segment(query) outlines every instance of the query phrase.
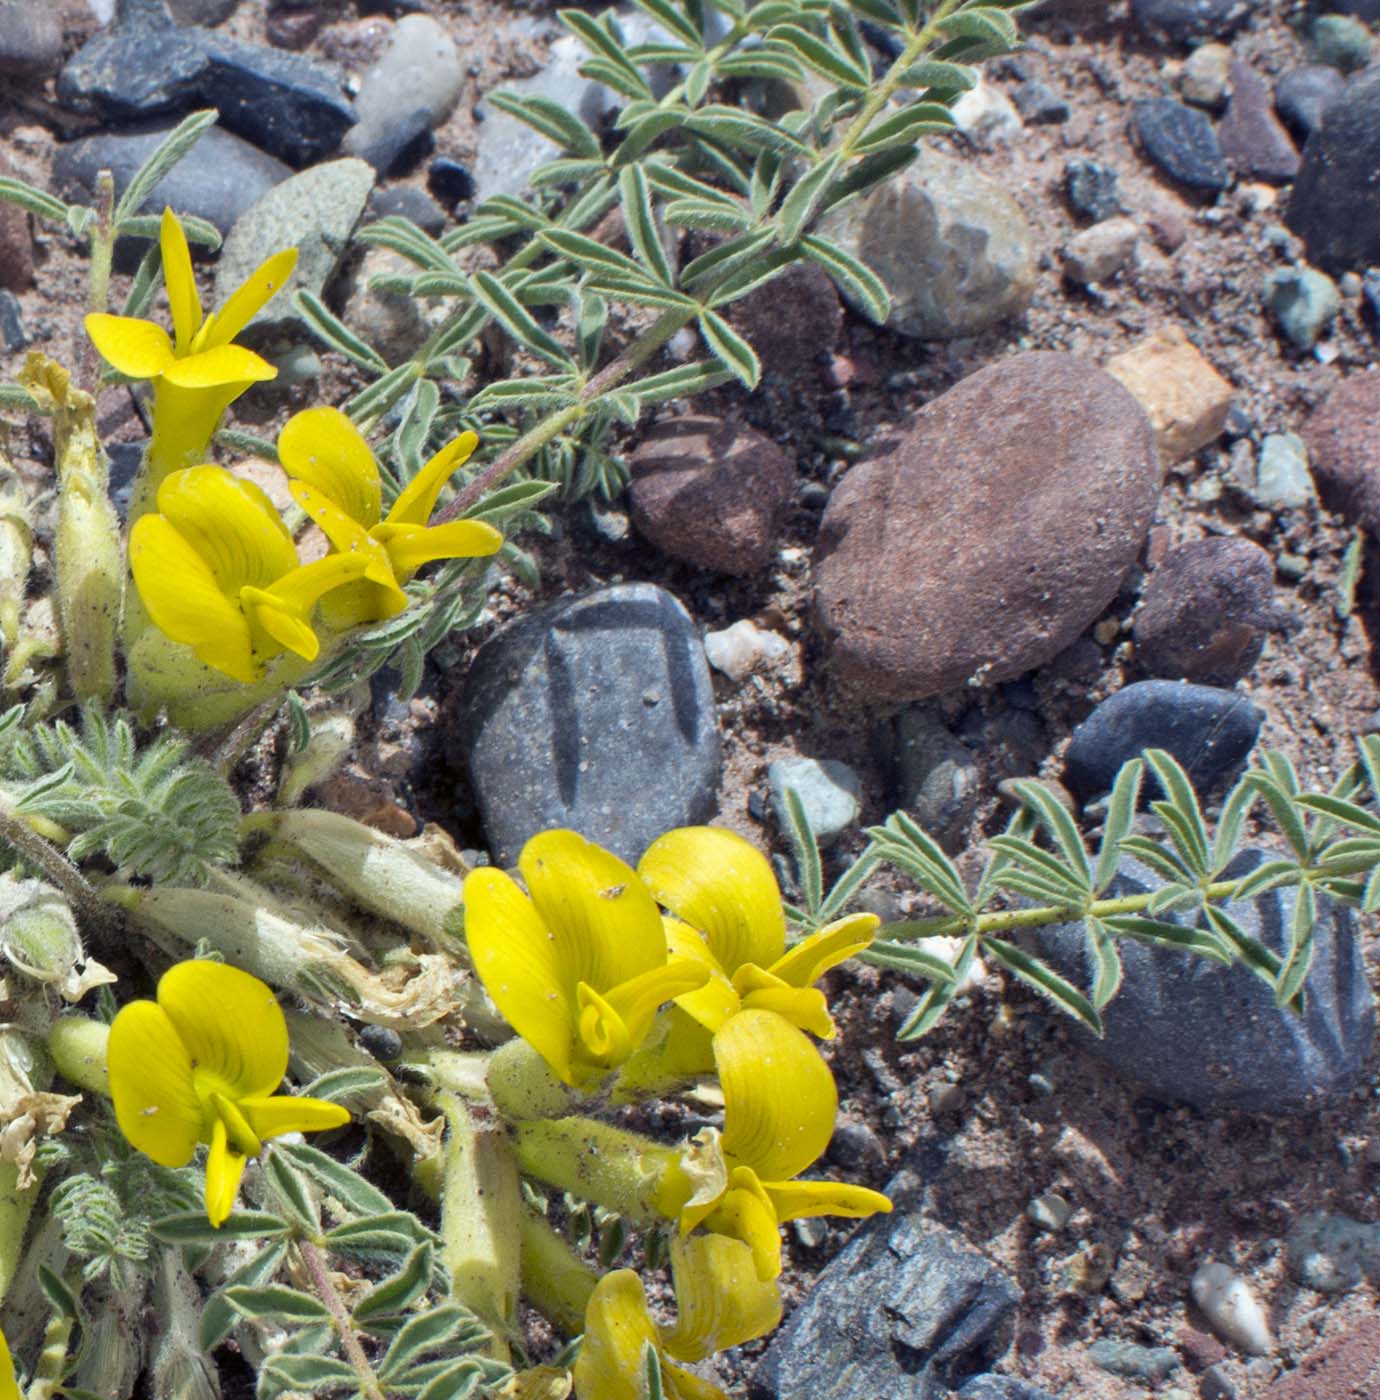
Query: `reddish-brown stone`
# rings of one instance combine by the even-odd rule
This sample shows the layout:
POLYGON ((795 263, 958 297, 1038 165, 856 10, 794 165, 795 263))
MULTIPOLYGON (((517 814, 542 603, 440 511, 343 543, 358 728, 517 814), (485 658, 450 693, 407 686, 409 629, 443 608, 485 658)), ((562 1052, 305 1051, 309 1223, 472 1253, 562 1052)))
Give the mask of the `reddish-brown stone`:
POLYGON ((1380 1394, 1380 1323, 1368 1318, 1333 1338, 1303 1358, 1299 1365, 1278 1379, 1265 1390, 1260 1400, 1372 1400, 1380 1394))
MULTIPOLYGON (((29 214, 17 205, 0 200, 0 287, 13 291, 23 291, 33 284, 34 277, 33 249, 29 214)), ((16 173, 4 153, 0 151, 0 177, 14 178, 16 173)))
POLYGON ((836 489, 822 522, 816 550, 817 608, 831 643, 831 663, 840 685, 884 698, 918 699, 965 685, 1013 678, 1053 658, 1104 611, 1142 547, 1162 481, 1154 430, 1136 399, 1109 374, 1066 353, 1031 352, 1008 357, 973 374, 928 405, 875 455, 856 466, 836 489))
POLYGON ((656 426, 632 456, 629 496, 632 519, 638 530, 667 554, 716 572, 743 576, 761 570, 771 559, 796 480, 792 464, 779 446, 752 428, 703 416, 667 420, 656 426))
POLYGON ((1350 375, 1313 411, 1301 430, 1310 454, 1314 477, 1325 502, 1375 534, 1380 534, 1380 370, 1371 370, 1350 375))
POLYGON ((832 351, 843 324, 843 308, 832 281, 818 265, 802 262, 732 305, 729 317, 755 348, 765 372, 793 376, 816 370, 832 351))

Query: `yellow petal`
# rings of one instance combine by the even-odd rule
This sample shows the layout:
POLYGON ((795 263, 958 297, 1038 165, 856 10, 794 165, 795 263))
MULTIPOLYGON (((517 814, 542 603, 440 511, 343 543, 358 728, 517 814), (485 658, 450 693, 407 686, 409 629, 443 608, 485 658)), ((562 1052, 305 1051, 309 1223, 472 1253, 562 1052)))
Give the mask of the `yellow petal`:
POLYGON ((651 844, 639 863, 638 872, 660 904, 704 934, 712 953, 728 974, 747 961, 770 967, 785 948, 785 921, 778 887, 768 861, 755 847, 731 831, 710 827, 690 827, 670 831, 651 844))
POLYGON ((735 973, 733 983, 743 1009, 753 1008, 772 1012, 782 1017, 793 1025, 822 1039, 833 1039, 835 1030, 824 993, 815 987, 795 988, 752 964, 746 964, 735 973))
POLYGON ((265 1140, 290 1132, 316 1132, 343 1126, 350 1121, 350 1112, 340 1104, 304 1096, 277 1095, 269 1097, 252 1097, 239 1100, 238 1107, 257 1136, 265 1140))
POLYGON ((161 372, 168 382, 177 387, 189 389, 202 389, 267 381, 276 378, 278 371, 262 357, 240 346, 223 345, 171 361, 161 372))
POLYGON ((299 250, 294 247, 280 251, 261 264, 227 300, 202 328, 194 347, 198 351, 214 349, 231 342, 267 302, 285 285, 296 265, 299 250))
POLYGON ((833 1133, 837 1108, 837 1092, 831 1072, 812 1042, 798 1029, 768 1010, 745 1010, 730 1019, 714 1036, 714 1051, 725 1102, 723 1149, 733 1163, 753 1168, 762 1180, 784 1181, 798 1174, 821 1156, 833 1133))
POLYGON ((396 498, 386 518, 393 524, 425 525, 429 520, 441 490, 450 477, 471 455, 478 442, 477 434, 465 431, 433 455, 396 498))
POLYGON ((778 1183, 765 1183, 763 1188, 770 1199, 777 1219, 783 1223, 796 1218, 825 1215, 861 1219, 876 1213, 889 1213, 893 1205, 885 1195, 861 1186, 844 1183, 805 1181, 791 1181, 778 1183))
POLYGON ((320 642, 310 620, 317 602, 327 593, 361 578, 367 565, 365 559, 355 556, 333 554, 310 564, 294 568, 265 590, 246 586, 240 592, 240 604, 256 633, 254 639, 257 653, 266 657, 285 649, 309 661, 315 661, 320 651, 320 642))
POLYGON ((206 1166, 206 1205, 208 1218, 213 1227, 218 1228, 232 1211, 247 1160, 243 1154, 230 1150, 225 1123, 217 1117, 213 1127, 212 1138, 206 1166))
POLYGON ((395 586, 382 587, 366 579, 346 584, 330 592, 323 598, 321 606, 322 616, 329 628, 338 633, 345 632, 361 624, 384 620, 398 614, 408 605, 407 595, 395 586))
POLYGON ((740 997, 700 933, 681 921, 667 917, 663 921, 669 957, 699 961, 707 968, 709 975, 703 987, 678 997, 675 1004, 709 1031, 716 1030, 731 1016, 741 1009, 740 997))
POLYGON ((728 1396, 719 1386, 673 1364, 663 1360, 662 1365, 663 1388, 668 1400, 729 1400, 728 1396))
POLYGON ((194 1084, 191 1056, 165 1011, 151 1000, 136 1000, 122 1008, 111 1025, 107 1053, 111 1097, 118 1124, 131 1145, 161 1165, 176 1168, 189 1162, 203 1131, 204 1110, 194 1084))
POLYGON ((248 973, 223 963, 192 959, 175 965, 162 975, 157 989, 158 1002, 167 1014, 196 1065, 198 1074, 221 1081, 210 1085, 233 1100, 269 1095, 281 1082, 287 1067, 289 1045, 285 1018, 270 987, 248 973))
POLYGON ((234 600, 244 586, 267 587, 299 565, 292 537, 262 488, 217 466, 202 465, 171 473, 160 486, 156 497, 159 510, 205 561, 223 592, 234 600))
POLYGON ((407 607, 408 597, 399 586, 386 550, 351 516, 320 490, 299 480, 292 480, 290 490, 294 498, 321 529, 338 552, 357 556, 365 561, 364 578, 378 587, 378 592, 370 596, 370 617, 385 617, 394 615, 407 607))
POLYGON ((750 1168, 736 1167, 729 1174, 726 1189, 701 1220, 707 1230, 738 1240, 750 1250, 755 1275, 762 1280, 774 1280, 780 1275, 782 1265, 780 1229, 772 1201, 755 1173, 750 1168))
POLYGON ((705 985, 711 975, 710 970, 703 962, 687 959, 675 959, 653 968, 607 991, 607 1003, 618 1015, 627 1028, 633 1049, 641 1044, 661 1006, 705 985))
POLYGON ((20 1393, 15 1376, 13 1360, 9 1347, 4 1335, 0 1332, 0 1400, 20 1400, 20 1393))
POLYGON ((562 963, 570 970, 570 984, 582 981, 602 993, 666 963, 666 944, 660 914, 648 891, 631 868, 612 853, 568 830, 550 830, 530 838, 520 855, 519 865, 533 903, 561 951, 562 963))
POLYGON ((171 339, 161 327, 151 321, 102 313, 92 313, 86 316, 84 324, 88 334, 100 355, 117 371, 133 379, 149 379, 161 374, 174 361, 174 351, 171 339))
POLYGON ((875 914, 863 913, 840 919, 802 940, 771 965, 769 970, 783 981, 798 987, 806 987, 818 980, 824 973, 869 946, 880 920, 875 914))
POLYGON ((653 1095, 661 1096, 688 1080, 714 1072, 711 1031, 687 1014, 677 1004, 659 1013, 641 1046, 623 1065, 611 1093, 611 1101, 619 1105, 638 1101, 653 1095))
POLYGON ((642 1382, 645 1348, 659 1349, 659 1336, 648 1312, 641 1279, 633 1270, 623 1269, 607 1273, 596 1286, 586 1308, 584 1339, 573 1369, 577 1400, 645 1400, 642 1382))
POLYGON ((338 409, 323 406, 304 410, 288 420, 278 438, 279 457, 289 476, 301 480, 325 496, 366 531, 380 521, 381 505, 379 471, 371 449, 351 420, 338 409))
POLYGON ((201 327, 203 312, 196 286, 188 244, 181 224, 170 208, 164 207, 160 229, 160 241, 163 272, 175 333, 177 354, 184 355, 189 352, 193 338, 201 327))
POLYGON ((237 1105, 220 1092, 212 1091, 209 1097, 216 1115, 225 1126, 228 1145, 231 1150, 245 1156, 257 1156, 262 1149, 262 1142, 237 1105))
POLYGON ((177 387, 161 375, 154 380, 154 404, 153 427, 148 459, 154 486, 169 472, 204 461, 209 443, 229 405, 250 386, 243 382, 206 389, 177 387))
POLYGON ((782 1304, 778 1285, 761 1280, 750 1246, 739 1240, 715 1233, 674 1240, 671 1246, 671 1260, 678 1315, 676 1328, 664 1339, 667 1352, 679 1360, 694 1361, 769 1333, 781 1320, 782 1304))
POLYGON ((505 1019, 543 1058, 562 1081, 573 1085, 572 1053, 576 1037, 573 977, 562 956, 562 951, 533 905, 509 876, 490 868, 480 868, 467 875, 462 889, 466 937, 475 970, 505 1019))
POLYGON ((496 553, 503 541, 502 533, 484 522, 461 520, 442 525, 425 527, 380 523, 370 532, 385 547, 398 577, 405 580, 427 563, 440 559, 485 557, 496 553))
POLYGON ((257 678, 249 624, 237 605, 223 592, 208 565, 167 519, 160 515, 144 515, 135 522, 130 533, 130 563, 138 592, 155 626, 174 641, 190 646, 204 663, 245 684, 257 678))

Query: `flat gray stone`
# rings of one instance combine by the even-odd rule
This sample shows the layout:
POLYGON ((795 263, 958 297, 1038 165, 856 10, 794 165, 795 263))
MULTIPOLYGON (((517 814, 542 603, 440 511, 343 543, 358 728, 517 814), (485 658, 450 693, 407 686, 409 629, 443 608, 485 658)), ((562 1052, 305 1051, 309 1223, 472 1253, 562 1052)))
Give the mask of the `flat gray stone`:
POLYGON ((789 790, 796 793, 813 833, 821 845, 832 842, 857 823, 861 810, 861 781, 853 769, 838 760, 819 760, 807 757, 792 757, 774 761, 769 765, 767 775, 777 822, 782 831, 790 831, 787 798, 789 790))
POLYGON ((267 258, 285 247, 298 247, 298 262, 287 285, 250 324, 263 325, 292 317, 291 296, 298 288, 319 295, 338 265, 373 188, 374 171, 365 161, 346 157, 300 172, 271 189, 240 218, 225 243, 217 269, 215 295, 219 305, 267 258))
POLYGON ((465 679, 458 734, 491 852, 498 863, 513 863, 527 838, 548 827, 570 827, 633 863, 653 840, 671 828, 705 822, 715 813, 720 769, 720 737, 708 667, 696 629, 685 609, 671 594, 647 582, 602 587, 540 608, 502 629, 482 647, 465 679))

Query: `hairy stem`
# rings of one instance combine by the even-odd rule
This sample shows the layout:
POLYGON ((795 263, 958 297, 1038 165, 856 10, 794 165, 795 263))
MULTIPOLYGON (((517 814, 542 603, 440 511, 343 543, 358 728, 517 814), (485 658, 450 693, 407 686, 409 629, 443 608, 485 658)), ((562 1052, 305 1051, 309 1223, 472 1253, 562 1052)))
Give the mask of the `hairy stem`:
POLYGON ((383 1389, 368 1359, 346 1308, 331 1280, 324 1256, 315 1244, 308 1240, 298 1239, 297 1248, 319 1298, 330 1312, 347 1359, 355 1371, 359 1381, 359 1393, 366 1400, 391 1400, 383 1389))
POLYGON ((108 932, 119 918, 109 905, 67 857, 32 829, 23 816, 0 805, 0 844, 8 845, 26 861, 34 866, 63 893, 83 921, 97 931, 108 932))
MULTIPOLYGON (((1074 905, 1050 905, 981 913, 974 918, 966 915, 944 916, 883 926, 880 933, 889 939, 910 940, 946 936, 963 936, 975 931, 979 936, 996 935, 1091 917, 1144 914, 1154 896, 1154 892, 1093 901, 1085 907, 1074 905)), ((1209 883, 1202 890, 1204 900, 1230 904, 1243 880, 1233 879, 1209 883)), ((867 960, 866 952, 860 958, 867 960)))

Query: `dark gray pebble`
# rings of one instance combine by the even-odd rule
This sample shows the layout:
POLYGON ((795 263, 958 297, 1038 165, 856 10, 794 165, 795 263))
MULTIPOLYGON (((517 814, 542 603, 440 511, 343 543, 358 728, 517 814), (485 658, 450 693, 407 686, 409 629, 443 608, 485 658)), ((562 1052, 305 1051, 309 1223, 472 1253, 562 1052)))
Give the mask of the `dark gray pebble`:
POLYGON ((1090 159, 1070 159, 1065 165, 1065 186, 1070 203, 1074 210, 1092 222, 1099 222, 1123 212, 1124 207, 1118 193, 1118 174, 1113 170, 1090 159))
POLYGON ((1148 680, 1129 685, 1098 705, 1075 731, 1065 757, 1064 783, 1084 801, 1109 791, 1121 766, 1147 748, 1165 748, 1184 766, 1195 785, 1206 790, 1241 764, 1255 743, 1264 715, 1250 700, 1229 690, 1168 680, 1148 680))
POLYGON ((209 29, 177 27, 159 0, 125 0, 115 23, 93 36, 63 68, 57 81, 57 96, 64 106, 117 121, 129 121, 206 105, 217 107, 222 125, 298 168, 334 151, 355 117, 335 71, 305 56, 239 40, 209 29))
POLYGON ((1380 65, 1355 75, 1326 110, 1321 126, 1308 139, 1289 203, 1287 221, 1290 228, 1304 239, 1309 262, 1334 273, 1380 263, 1380 170, 1380 65))
POLYGON ((1299 153, 1273 110, 1269 87, 1261 76, 1245 61, 1233 58, 1230 68, 1231 97, 1218 131, 1222 152, 1236 167, 1239 172, 1251 178, 1274 183, 1287 183, 1293 179, 1299 167, 1299 153))
POLYGON ((386 189, 377 189, 370 195, 369 214, 376 219, 393 216, 406 218, 432 237, 438 236, 447 226, 447 215, 426 192, 414 186, 399 185, 386 189))
POLYGON ((1250 0, 1132 0, 1131 13, 1133 24, 1143 32, 1162 41, 1185 45, 1228 36, 1243 24, 1250 14, 1250 0))
POLYGON ((1133 121, 1137 136, 1147 156, 1165 173, 1189 189, 1212 194, 1228 187, 1229 176, 1212 123, 1204 112, 1169 98, 1138 99, 1133 105, 1133 121))
POLYGON ((510 864, 530 836, 549 827, 570 827, 632 862, 657 837, 673 827, 706 822, 715 812, 720 765, 720 736, 708 666, 694 623, 674 596, 649 583, 604 587, 539 608, 501 630, 482 647, 466 677, 460 719, 461 742, 490 849, 497 864, 510 864))
POLYGON ((428 166, 427 181, 428 187, 433 196, 443 204, 452 208, 458 203, 473 198, 475 191, 474 179, 468 167, 448 157, 438 157, 428 166))
POLYGON ((751 1400, 859 1400, 862 1396, 890 1400, 944 1400, 957 1388, 985 1375, 1007 1350, 1013 1337, 1019 1290, 1014 1282, 953 1232, 921 1215, 917 1205, 922 1186, 916 1174, 906 1169, 886 1187, 896 1213, 872 1217, 818 1277, 811 1291, 774 1338, 752 1377, 751 1400))
POLYGON ((1012 93, 1012 100, 1027 125, 1059 124, 1068 120, 1071 114, 1070 104, 1063 96, 1041 81, 1031 79, 1021 83, 1012 93))
POLYGON ((19 351, 29 344, 30 339, 22 317, 22 310, 17 297, 11 291, 0 289, 0 343, 6 351, 11 353, 19 351))
POLYGON ((1318 64, 1310 64, 1291 69, 1276 80, 1274 94, 1277 111, 1286 124, 1302 139, 1307 139, 1321 124, 1323 113, 1347 84, 1343 75, 1334 68, 1318 64))

